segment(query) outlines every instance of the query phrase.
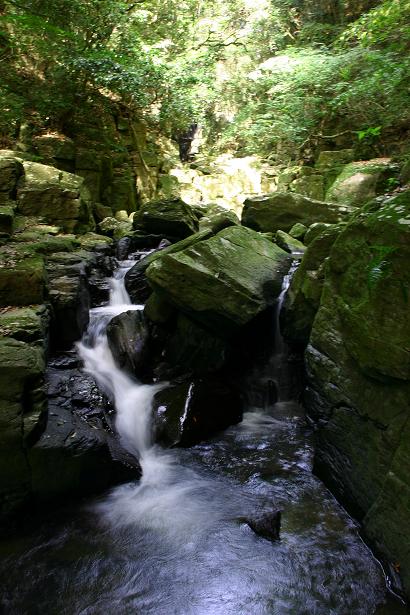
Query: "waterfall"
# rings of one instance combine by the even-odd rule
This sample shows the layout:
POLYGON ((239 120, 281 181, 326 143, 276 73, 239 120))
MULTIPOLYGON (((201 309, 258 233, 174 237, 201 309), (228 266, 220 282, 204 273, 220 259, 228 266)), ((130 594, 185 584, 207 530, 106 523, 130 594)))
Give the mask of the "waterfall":
POLYGON ((120 370, 116 365, 108 344, 106 332, 107 325, 113 317, 129 310, 142 310, 144 305, 132 305, 124 284, 125 275, 135 261, 123 261, 110 282, 110 296, 108 305, 103 307, 95 308, 90 311, 90 324, 82 342, 77 344, 78 351, 84 363, 84 369, 93 376, 103 391, 113 400, 117 412, 116 427, 124 447, 131 453, 142 457, 151 446, 151 409, 152 399, 155 394, 163 385, 143 385, 120 370))

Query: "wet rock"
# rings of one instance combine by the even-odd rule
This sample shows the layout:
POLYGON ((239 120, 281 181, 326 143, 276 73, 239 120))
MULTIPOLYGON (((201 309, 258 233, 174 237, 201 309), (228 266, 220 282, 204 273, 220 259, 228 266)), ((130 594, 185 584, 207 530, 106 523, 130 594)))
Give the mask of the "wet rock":
POLYGON ((247 518, 246 521, 247 525, 258 535, 269 540, 276 541, 280 539, 281 519, 281 511, 270 511, 272 512, 267 512, 257 517, 251 518, 247 518))
POLYGON ((36 503, 55 502, 68 497, 78 497, 101 491, 113 485, 139 478, 141 473, 138 460, 122 448, 118 439, 111 429, 107 414, 110 410, 110 404, 99 390, 91 377, 86 375, 77 369, 62 369, 61 359, 56 367, 53 361, 48 371, 49 393, 49 409, 47 426, 42 436, 28 452, 28 460, 31 471, 31 496, 36 503))
POLYGON ((301 255, 305 252, 306 248, 303 243, 299 241, 283 231, 277 231, 275 238, 277 245, 288 253, 301 255))
POLYGON ((155 440, 168 446, 190 446, 233 424, 237 423, 242 419, 243 403, 238 391, 227 383, 216 377, 209 376, 205 378, 200 378, 178 384, 174 384, 158 392, 154 397, 153 403, 155 440))
POLYGON ((139 310, 132 310, 120 314, 112 319, 107 328, 107 335, 109 346, 118 367, 143 380, 147 379, 147 374, 149 363, 150 350, 149 345, 149 332, 143 312, 139 310))
POLYGON ((319 308, 325 276, 325 266, 326 260, 337 237, 343 230, 343 225, 326 225, 322 231, 309 245, 298 268, 292 278, 281 313, 281 331, 287 341, 303 346, 307 345, 315 316, 319 308))
POLYGON ((205 213, 201 218, 199 222, 199 230, 204 230, 209 229, 215 234, 227 227, 240 224, 239 217, 232 211, 215 204, 206 208, 205 213))
POLYGON ((198 242, 193 246, 176 253, 163 253, 147 268, 147 277, 152 287, 171 304, 175 306, 195 321, 201 323, 212 332, 225 337, 231 335, 273 303, 280 293, 283 275, 289 264, 289 255, 254 231, 236 226, 225 229, 210 239, 198 242))
POLYGON ((134 229, 142 231, 146 233, 161 234, 164 236, 171 236, 184 238, 194 233, 198 230, 198 221, 191 208, 179 198, 169 199, 170 200, 154 201, 142 205, 134 217, 133 225, 134 229))
POLYGON ((270 195, 250 198, 245 201, 242 216, 242 224, 257 231, 266 232, 275 232, 279 230, 288 232, 297 222, 308 226, 315 222, 336 223, 351 215, 355 210, 347 206, 314 200, 298 194, 277 192, 270 195))

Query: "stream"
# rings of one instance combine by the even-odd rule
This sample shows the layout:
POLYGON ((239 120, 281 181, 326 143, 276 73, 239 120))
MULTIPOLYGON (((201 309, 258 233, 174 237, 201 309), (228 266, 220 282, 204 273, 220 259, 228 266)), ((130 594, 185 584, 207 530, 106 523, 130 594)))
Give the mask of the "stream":
MULTIPOLYGON (((141 385, 116 367, 108 346, 104 328, 115 314, 144 306, 131 306, 122 279, 132 262, 124 261, 112 280, 110 305, 91 310, 89 330, 78 348, 86 369, 114 401, 117 413, 116 426, 126 449, 139 455, 143 473, 141 481, 118 486, 101 497, 69 507, 25 532, 3 541, 0 573, 3 577, 2 612, 15 615, 98 615, 102 614, 175 615, 394 615, 407 612, 387 591, 384 570, 360 537, 358 524, 352 520, 320 481, 313 474, 313 433, 306 424, 301 406, 280 393, 278 402, 263 409, 249 407, 242 423, 205 442, 188 449, 165 450, 151 443, 151 398, 162 385, 141 385), (280 540, 273 542, 255 534, 245 520, 276 509, 283 512, 280 540)), ((281 345, 274 352, 276 358, 284 350, 281 345)))

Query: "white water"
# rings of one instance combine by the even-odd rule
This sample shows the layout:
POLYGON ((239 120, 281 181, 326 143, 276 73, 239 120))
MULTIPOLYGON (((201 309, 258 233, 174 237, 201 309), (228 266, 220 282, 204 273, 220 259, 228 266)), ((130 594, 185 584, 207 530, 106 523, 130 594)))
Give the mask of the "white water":
POLYGON ((99 514, 113 527, 124 525, 137 525, 142 528, 158 531, 172 541, 185 540, 187 528, 199 527, 203 528, 214 522, 220 515, 204 497, 210 483, 178 463, 174 454, 164 451, 152 443, 152 403, 155 393, 164 387, 164 383, 152 385, 141 384, 118 368, 109 347, 106 332, 107 325, 114 316, 129 310, 143 309, 143 305, 132 305, 124 284, 124 275, 134 263, 125 260, 110 281, 110 298, 107 306, 90 310, 90 324, 84 341, 76 345, 84 364, 84 369, 94 377, 99 386, 114 403, 116 410, 116 428, 124 448, 139 458, 143 476, 138 484, 131 483, 114 489, 111 495, 96 507, 99 514))

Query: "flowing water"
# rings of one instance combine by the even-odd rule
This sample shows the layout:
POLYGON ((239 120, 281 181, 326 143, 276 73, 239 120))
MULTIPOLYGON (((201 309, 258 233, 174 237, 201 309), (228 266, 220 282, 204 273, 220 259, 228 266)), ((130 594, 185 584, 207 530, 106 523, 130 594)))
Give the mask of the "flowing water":
MULTIPOLYGON (((4 590, 1 603, 6 614, 129 615, 367 615, 378 612, 393 615, 402 612, 399 602, 376 609, 387 600, 383 569, 357 534, 359 529, 312 472, 313 437, 303 418, 302 410, 295 402, 282 400, 265 410, 249 408, 242 423, 207 442, 185 450, 164 451, 151 443, 150 408, 152 397, 161 385, 141 385, 119 370, 113 361, 104 331, 113 315, 143 306, 130 306, 122 280, 129 263, 123 263, 112 284, 110 305, 92 310, 89 330, 79 348, 84 365, 117 406, 117 428, 125 448, 139 455, 143 473, 142 480, 117 487, 103 497, 60 513, 59 517, 36 526, 35 533, 8 539, 2 546, 4 590), (279 508, 282 512, 281 540, 272 542, 254 534, 245 520, 279 508)), ((283 345, 275 350, 283 355, 283 345)))

